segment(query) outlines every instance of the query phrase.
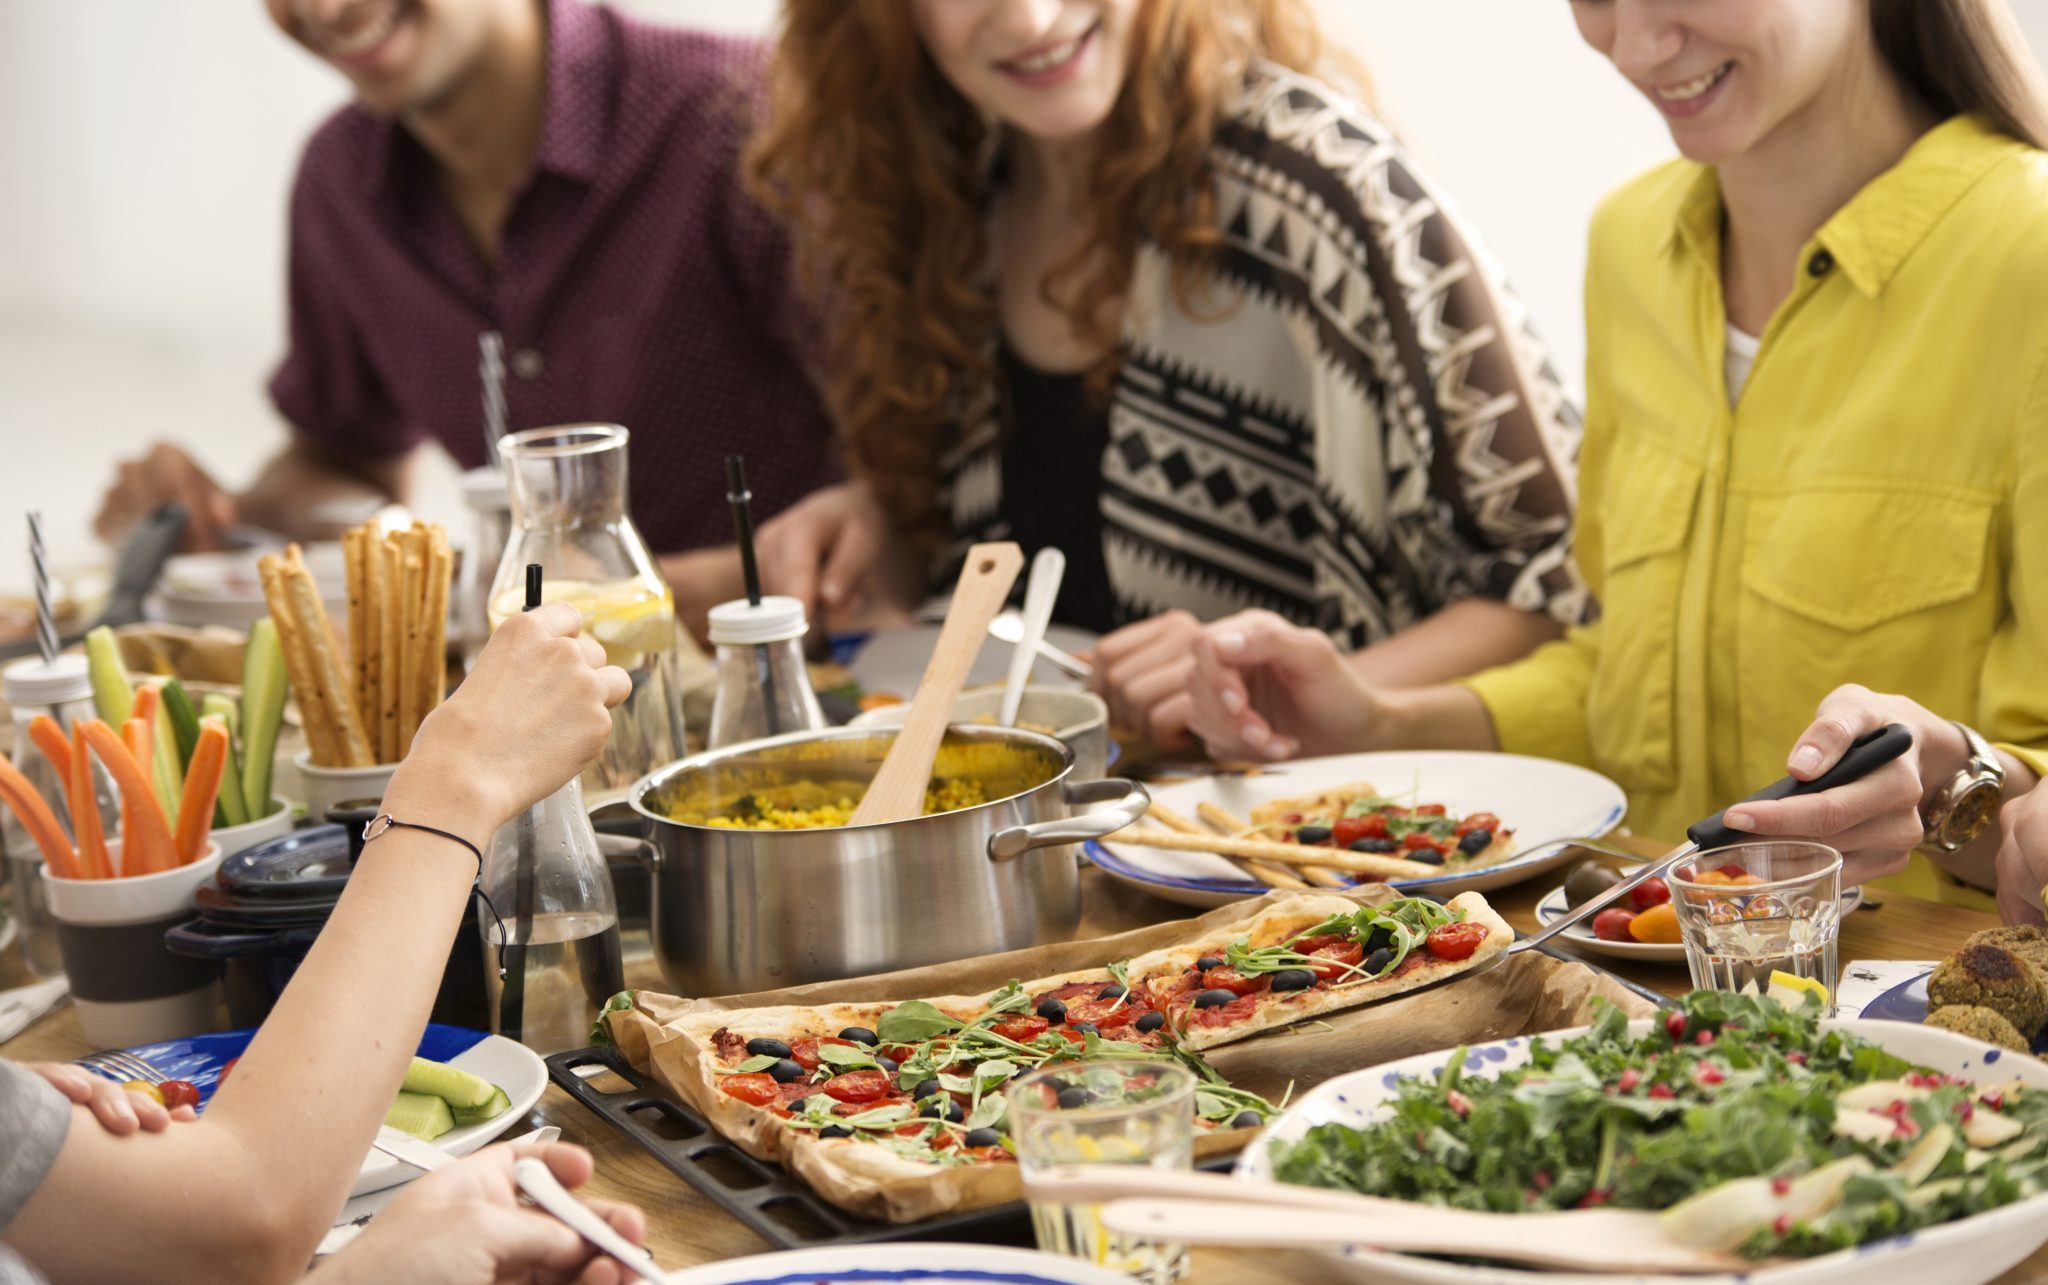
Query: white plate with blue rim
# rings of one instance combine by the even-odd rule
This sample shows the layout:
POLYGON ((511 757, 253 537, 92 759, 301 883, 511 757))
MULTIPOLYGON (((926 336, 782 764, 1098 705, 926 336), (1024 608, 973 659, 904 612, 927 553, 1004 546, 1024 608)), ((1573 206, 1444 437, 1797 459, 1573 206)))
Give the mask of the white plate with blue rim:
POLYGON ((1071 1258, 1022 1249, 963 1244, 914 1242, 879 1245, 855 1245, 786 1251, 724 1261, 669 1273, 666 1285, 1132 1285, 1132 1276, 1071 1258))
MULTIPOLYGON (((1414 751, 1343 755, 1289 761, 1259 775, 1207 777, 1153 790, 1155 802, 1191 818, 1201 803, 1212 803, 1242 819, 1257 805, 1275 799, 1310 795, 1355 782, 1367 782, 1386 796, 1444 805, 1452 815, 1493 812, 1511 833, 1515 859, 1470 870, 1391 883, 1400 893, 1451 896, 1466 891, 1487 891, 1532 878, 1572 860, 1572 848, 1556 841, 1601 838, 1621 822, 1627 803, 1620 787, 1600 774, 1563 762, 1507 754, 1457 751, 1414 751)), ((1210 908, 1270 891, 1267 886, 1245 877, 1232 862, 1213 854, 1159 850, 1108 840, 1087 844, 1087 856, 1111 877, 1159 897, 1193 907, 1210 908)))
MULTIPOLYGON (((1684 964, 1685 958, 1683 943, 1662 943, 1606 940, 1594 935, 1591 920, 1568 926, 1554 941, 1577 952, 1638 961, 1684 964)), ((1564 888, 1562 884, 1540 899, 1533 910, 1539 927, 1547 927, 1570 911, 1564 888)), ((1852 885, 1839 893, 1839 915, 1844 918, 1862 905, 1863 895, 1860 885, 1852 885)), ((1619 867, 1620 874, 1632 873, 1641 866, 1619 867)), ((1624 902, 1618 908, 1632 910, 1633 906, 1624 902)))
MULTIPOLYGON (((1975 1285, 1993 1280, 2048 1242, 2048 1192, 1962 1219, 1845 1250, 1734 1275, 1628 1276, 1633 1285, 1818 1285, 1853 1281, 1857 1285, 1975 1285)), ((1390 1062, 1326 1081, 1289 1107, 1241 1155, 1234 1172, 1239 1178, 1272 1181, 1271 1145, 1293 1141, 1317 1125, 1335 1122, 1362 1129, 1388 1116, 1401 1078, 1438 1079, 1452 1054, 1440 1051, 1390 1062)), ((1883 1020, 1839 1019, 1822 1022, 1822 1028, 1847 1031, 1923 1068, 1980 1081, 2019 1079, 2038 1092, 2048 1092, 2048 1064, 1941 1029, 1883 1020)), ((1623 1277, 1507 1268, 1354 1247, 1328 1253, 1335 1278, 1388 1285, 1610 1285, 1623 1277)), ((1465 1049, 1464 1075, 1494 1078, 1530 1062, 1530 1040, 1518 1037, 1465 1049)), ((1586 1028, 1543 1035, 1553 1046, 1586 1028)), ((1630 1023, 1631 1035, 1641 1036, 1657 1018, 1630 1023)))
MULTIPOLYGON (((527 1116, 547 1086, 547 1067, 538 1055, 517 1042, 483 1031, 429 1023, 415 1052, 421 1057, 448 1064, 483 1078, 506 1091, 510 1108, 488 1120, 450 1130, 428 1144, 458 1158, 483 1147, 527 1116)), ((169 1078, 186 1080, 198 1090, 203 1113, 227 1065, 242 1055, 256 1031, 238 1030, 135 1046, 127 1050, 169 1078)), ((374 1148, 368 1152, 349 1194, 353 1197, 403 1184, 419 1176, 421 1171, 374 1148)), ((103 1067, 91 1068, 108 1078, 117 1078, 103 1067)))

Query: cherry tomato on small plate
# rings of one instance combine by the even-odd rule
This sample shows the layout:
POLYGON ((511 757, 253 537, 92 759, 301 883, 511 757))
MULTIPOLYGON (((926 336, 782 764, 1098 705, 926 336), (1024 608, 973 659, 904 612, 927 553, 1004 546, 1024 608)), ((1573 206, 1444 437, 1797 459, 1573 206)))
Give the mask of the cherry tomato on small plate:
POLYGON ((1645 911, 1654 906, 1669 902, 1671 896, 1669 888, 1665 880, 1661 878, 1650 878, 1630 890, 1629 899, 1635 910, 1639 912, 1645 911))
POLYGON ((165 1096, 156 1084, 145 1081, 132 1079, 123 1082, 122 1087, 126 1090, 144 1095, 153 1099, 161 1105, 165 1103, 165 1096))
POLYGON ((1634 940, 1649 944, 1678 944, 1682 939, 1675 908, 1667 902, 1649 907, 1635 916, 1628 926, 1628 933, 1634 940))
POLYGON ((200 1096, 196 1086, 185 1080, 172 1079, 162 1082, 158 1087, 163 1101, 167 1108, 192 1107, 196 1109, 199 1104, 200 1096))
POLYGON ((1634 912, 1618 908, 1610 908, 1599 913, 1594 917, 1592 928, 1595 937, 1602 940, 1620 942, 1632 942, 1636 940, 1629 930, 1636 916, 1634 912))

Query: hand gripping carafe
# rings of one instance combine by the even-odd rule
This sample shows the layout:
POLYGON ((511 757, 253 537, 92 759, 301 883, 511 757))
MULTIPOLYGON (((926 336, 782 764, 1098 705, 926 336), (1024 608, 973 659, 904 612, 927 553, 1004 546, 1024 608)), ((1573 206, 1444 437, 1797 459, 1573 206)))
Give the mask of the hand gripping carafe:
MULTIPOLYGON (((479 929, 484 943, 486 989, 493 1031, 546 1055, 590 1044, 592 1024, 608 1000, 624 988, 617 908, 609 868, 600 852, 578 781, 574 779, 501 827, 492 838, 484 863, 479 929)), ((526 600, 535 606, 541 601, 539 567, 529 567, 526 600)))
POLYGON ((632 679, 632 692, 613 714, 613 731, 603 751, 580 777, 595 804, 616 800, 641 774, 684 756, 683 728, 675 672, 679 639, 671 590, 626 512, 628 430, 615 425, 586 424, 532 429, 509 435, 499 442, 515 521, 491 591, 490 622, 493 629, 524 606, 524 569, 530 562, 544 568, 546 600, 571 602, 583 613, 584 629, 632 679))

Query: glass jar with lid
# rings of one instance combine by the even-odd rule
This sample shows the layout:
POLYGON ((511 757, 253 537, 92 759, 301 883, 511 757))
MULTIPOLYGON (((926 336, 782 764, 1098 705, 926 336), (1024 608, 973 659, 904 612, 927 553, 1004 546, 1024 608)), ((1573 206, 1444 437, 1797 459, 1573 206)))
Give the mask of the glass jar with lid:
MULTIPOLYGON (((96 717, 86 657, 68 653, 47 664, 39 659, 21 660, 0 672, 0 693, 11 707, 16 735, 12 762, 48 802, 66 833, 70 834, 69 789, 27 735, 28 724, 38 715, 49 715, 69 734, 78 720, 96 717)), ((43 853, 10 809, 0 808, 0 847, 4 850, 24 963, 31 973, 45 977, 61 974, 64 970, 43 889, 43 853)), ((119 802, 104 768, 94 759, 95 798, 106 834, 119 833, 119 802)))

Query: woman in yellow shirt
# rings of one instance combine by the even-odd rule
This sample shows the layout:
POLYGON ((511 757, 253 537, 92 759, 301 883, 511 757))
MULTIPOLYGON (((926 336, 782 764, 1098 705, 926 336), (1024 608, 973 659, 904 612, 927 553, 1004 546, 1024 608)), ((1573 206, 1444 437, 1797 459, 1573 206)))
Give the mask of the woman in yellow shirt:
MULTIPOLYGON (((1650 0, 1574 0, 1581 33, 1663 112, 1683 156, 1621 187, 1595 215, 1587 279, 1588 397, 1577 556, 1604 616, 1526 659, 1452 687, 1376 693, 1353 681, 1315 638, 1253 613, 1214 624, 1196 648, 1201 670, 1193 725, 1214 753, 1278 757, 1356 748, 1495 748, 1589 763, 1625 786, 1637 832, 1667 836, 1784 773, 1817 776, 1855 733, 1891 720, 1911 726, 1916 750, 1866 781, 1806 799, 1754 806, 1729 819, 1759 833, 1825 837, 1846 853, 1852 879, 1898 872, 1972 751, 1958 720, 1983 730, 2010 798, 2033 784, 2048 742, 2048 154, 2048 101, 2003 0, 1769 0, 1687 7, 1650 0)), ((1995 832, 1946 860, 1959 875, 1990 885, 1995 832)))

